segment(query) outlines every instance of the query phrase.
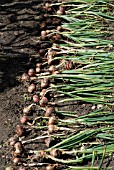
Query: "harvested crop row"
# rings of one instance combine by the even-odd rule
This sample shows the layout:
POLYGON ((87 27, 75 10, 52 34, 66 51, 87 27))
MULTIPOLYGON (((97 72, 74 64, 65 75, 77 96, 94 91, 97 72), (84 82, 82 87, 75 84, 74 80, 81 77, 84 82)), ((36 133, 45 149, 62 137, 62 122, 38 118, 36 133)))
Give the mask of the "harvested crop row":
MULTIPOLYGON (((45 170, 56 169, 102 169, 105 158, 113 159, 114 145, 114 128, 113 124, 114 118, 113 114, 114 88, 114 55, 113 48, 114 42, 106 39, 113 34, 108 29, 108 24, 114 21, 112 13, 114 5, 109 1, 84 1, 76 0, 74 1, 54 2, 45 3, 43 8, 47 11, 43 16, 41 26, 41 33, 39 38, 38 36, 38 55, 34 58, 33 67, 23 74, 21 79, 23 83, 27 88, 27 92, 25 95, 25 99, 27 103, 21 114, 20 122, 24 125, 17 125, 16 130, 16 135, 9 140, 9 142, 12 147, 13 152, 12 153, 14 165, 23 166, 24 169, 32 167, 41 167, 45 166, 45 170), (36 142, 42 142, 46 145, 45 149, 27 149, 27 145, 36 142), (91 108, 86 113, 82 112, 79 113, 77 109, 78 106, 91 108), (26 139, 28 130, 30 132, 35 131, 34 139, 29 135, 28 139, 26 139), (96 165, 96 160, 99 160, 97 166, 96 165), (47 30, 47 24, 50 24, 47 30)), ((104 166, 110 166, 108 161, 104 166)))

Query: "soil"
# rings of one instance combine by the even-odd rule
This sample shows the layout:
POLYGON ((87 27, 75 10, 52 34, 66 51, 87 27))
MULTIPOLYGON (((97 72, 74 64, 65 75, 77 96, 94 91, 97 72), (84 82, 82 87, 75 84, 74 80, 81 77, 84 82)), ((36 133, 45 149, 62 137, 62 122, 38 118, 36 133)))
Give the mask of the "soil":
POLYGON ((30 39, 34 39, 38 33, 38 24, 39 14, 41 11, 41 4, 46 1, 34 0, 19 1, 17 0, 0 0, 0 35, 1 39, 0 46, 0 105, 1 103, 0 110, 0 165, 0 170, 4 170, 8 166, 11 164, 10 153, 7 141, 8 141, 9 137, 13 136, 15 133, 15 126, 19 123, 20 113, 25 103, 23 97, 24 91, 24 87, 20 83, 19 78, 22 73, 26 70, 31 67, 30 60, 32 56, 36 55, 35 47, 36 43, 30 39))
MULTIPOLYGON (((26 89, 19 81, 21 74, 29 68, 31 68, 31 63, 32 57, 37 54, 36 47, 36 42, 32 40, 35 39, 39 34, 38 30, 39 16, 41 12, 41 6, 42 2, 46 2, 47 1, 35 0, 25 0, 27 1, 19 0, 21 1, 15 0, 0 0, 0 34, 1 38, 0 51, 0 106, 0 136, 0 170, 4 170, 8 166, 12 165, 11 158, 11 151, 8 145, 8 139, 15 134, 15 128, 18 123, 19 125, 20 113, 22 112, 22 108, 28 103, 24 99, 23 93, 24 94, 26 93, 26 89)), ((78 114, 85 114, 91 112, 91 104, 86 105, 82 104, 83 105, 69 106, 72 108, 65 107, 66 110, 70 110, 74 111, 74 110, 78 112, 78 114)), ((32 144, 27 147, 31 147, 38 148, 39 150, 44 148, 45 146, 41 144, 36 143, 33 147, 32 144)), ((33 131, 32 134, 36 134, 33 131)))

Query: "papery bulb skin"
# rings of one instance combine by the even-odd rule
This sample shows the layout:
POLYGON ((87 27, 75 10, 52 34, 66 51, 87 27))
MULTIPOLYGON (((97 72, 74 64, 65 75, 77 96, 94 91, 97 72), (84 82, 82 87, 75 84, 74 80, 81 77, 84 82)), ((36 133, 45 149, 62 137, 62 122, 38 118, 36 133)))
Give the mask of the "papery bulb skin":
POLYGON ((48 103, 48 99, 46 97, 42 97, 42 98, 39 103, 40 103, 41 108, 42 107, 45 107, 48 103))
POLYGON ((30 70, 29 68, 28 74, 30 77, 35 76, 35 70, 31 68, 30 70))
POLYGON ((38 101, 40 100, 38 95, 34 95, 33 97, 33 101, 36 103, 40 102, 38 101))
POLYGON ((35 84, 32 83, 28 88, 28 92, 30 93, 34 92, 36 88, 35 84))

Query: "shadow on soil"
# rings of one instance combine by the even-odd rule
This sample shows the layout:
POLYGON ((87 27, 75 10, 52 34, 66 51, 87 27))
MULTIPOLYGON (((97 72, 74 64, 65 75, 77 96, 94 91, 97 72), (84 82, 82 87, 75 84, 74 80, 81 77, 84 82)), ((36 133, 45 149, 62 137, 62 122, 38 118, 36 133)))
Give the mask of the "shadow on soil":
POLYGON ((37 0, 25 0, 27 1, 19 0, 21 1, 13 0, 1 0, 0 3, 0 39, 1 37, 0 46, 0 92, 2 92, 6 89, 9 88, 14 87, 19 84, 19 82, 16 78, 24 72, 24 70, 28 70, 28 66, 27 63, 30 57, 36 53, 35 50, 36 42, 32 42, 31 39, 37 36, 38 36, 38 17, 41 12, 41 4, 45 1, 37 0))
POLYGON ((5 60, 1 59, 0 62, 0 92, 2 92, 8 87, 10 88, 15 86, 19 84, 18 77, 18 76, 22 74, 27 67, 26 64, 28 61, 28 57, 26 56, 21 56, 23 57, 9 58, 5 60))

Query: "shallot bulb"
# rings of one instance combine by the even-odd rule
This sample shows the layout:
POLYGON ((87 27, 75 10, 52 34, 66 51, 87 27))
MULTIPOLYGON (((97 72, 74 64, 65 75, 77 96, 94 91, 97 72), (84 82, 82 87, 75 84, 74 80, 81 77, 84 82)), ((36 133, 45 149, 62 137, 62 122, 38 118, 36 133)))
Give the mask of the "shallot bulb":
POLYGON ((5 170, 14 170, 13 167, 9 166, 10 167, 6 167, 5 170))
POLYGON ((28 74, 31 78, 32 77, 35 75, 35 70, 31 68, 30 70, 29 68, 28 74))
POLYGON ((64 12, 62 10, 58 10, 57 13, 57 15, 63 15, 64 12))
POLYGON ((41 97, 45 96, 46 92, 46 89, 42 89, 41 93, 40 91, 40 95, 41 97))
POLYGON ((41 36, 44 37, 47 35, 46 31, 41 31, 41 36))
POLYGON ((23 116, 20 118, 20 122, 23 124, 27 123, 28 119, 28 117, 27 116, 23 116))
POLYGON ((29 114, 33 105, 34 105, 36 104, 32 104, 28 106, 23 109, 23 113, 25 114, 29 114))
POLYGON ((58 130, 57 126, 50 124, 52 125, 48 125, 48 132, 51 133, 52 133, 58 130))
POLYGON ((48 121, 48 125, 53 125, 56 121, 55 117, 50 117, 48 121))
POLYGON ((36 87, 35 84, 32 83, 28 88, 28 92, 31 93, 34 91, 35 91, 36 87))
POLYGON ((17 149, 21 149, 22 151, 22 143, 19 141, 15 143, 14 148, 17 149))
POLYGON ((46 88, 49 84, 49 79, 48 78, 44 78, 41 82, 41 88, 46 88))
POLYGON ((22 152, 23 151, 21 142, 17 142, 18 143, 15 143, 14 147, 15 149, 15 153, 14 151, 15 156, 20 155, 22 152))
POLYGON ((36 67, 42 68, 41 67, 41 63, 36 63, 36 67))
POLYGON ((47 3, 45 3, 45 7, 46 9, 50 7, 50 5, 47 1, 47 3))
POLYGON ((41 150, 36 152, 34 157, 35 159, 44 158, 46 154, 44 151, 45 150, 41 150))
POLYGON ((65 11, 65 10, 64 6, 59 6, 59 10, 57 11, 57 15, 63 15, 65 11))
POLYGON ((25 81, 29 79, 29 76, 25 73, 23 73, 21 79, 23 81, 25 81))
POLYGON ((50 52, 49 50, 47 57, 48 63, 48 65, 52 65, 51 64, 53 60, 53 57, 56 53, 53 51, 50 52))
POLYGON ((46 170, 54 170, 55 168, 55 166, 50 164, 51 165, 48 165, 46 166, 46 170))
POLYGON ((24 130, 22 126, 21 125, 17 125, 16 128, 16 133, 19 137, 23 136, 24 132, 24 130))
POLYGON ((64 4, 63 6, 62 4, 60 7, 59 5, 59 10, 64 12, 65 8, 64 4))
POLYGON ((50 151, 50 155, 56 158, 58 158, 60 156, 61 152, 61 151, 55 148, 50 151))
POLYGON ((41 68, 40 67, 36 67, 36 73, 40 73, 41 72, 41 68))
POLYGON ((49 68, 49 72, 52 73, 55 71, 55 68, 52 64, 49 68))
POLYGON ((53 115, 51 114, 54 114, 55 110, 54 107, 48 107, 46 110, 45 117, 49 117, 53 115))
POLYGON ((18 165, 20 162, 20 158, 16 157, 15 156, 12 160, 15 165, 18 165))
POLYGON ((33 98, 33 100, 35 103, 39 102, 39 96, 38 95, 34 95, 33 98))
POLYGON ((36 65, 36 73, 40 73, 41 71, 41 65, 42 64, 38 63, 36 65))
POLYGON ((57 26, 57 31, 61 31, 62 29, 62 27, 61 26, 57 26))
POLYGON ((10 146, 14 146, 14 144, 18 141, 18 137, 14 136, 15 137, 11 137, 8 141, 10 146))
POLYGON ((41 107, 45 107, 47 105, 48 101, 49 100, 45 97, 43 97, 40 101, 39 103, 41 107))
POLYGON ((51 31, 50 30, 46 30, 46 34, 49 34, 51 31))

